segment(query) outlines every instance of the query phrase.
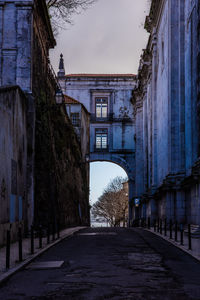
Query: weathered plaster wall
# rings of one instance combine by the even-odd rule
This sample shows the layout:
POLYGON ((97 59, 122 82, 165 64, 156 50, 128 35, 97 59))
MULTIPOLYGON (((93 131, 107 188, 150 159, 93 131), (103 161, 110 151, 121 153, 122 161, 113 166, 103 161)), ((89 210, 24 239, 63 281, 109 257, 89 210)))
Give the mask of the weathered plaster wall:
POLYGON ((140 187, 140 193, 135 193, 141 197, 141 204, 140 213, 146 211, 146 216, 165 218, 176 220, 180 222, 189 222, 200 225, 199 210, 200 204, 198 200, 199 190, 199 140, 199 100, 198 96, 199 78, 199 30, 200 26, 199 1, 189 1, 167 0, 158 1, 153 0, 150 13, 146 20, 145 26, 150 34, 146 50, 144 51, 140 65, 138 79, 138 85, 133 95, 133 103, 136 109, 136 186, 140 187), (144 163, 142 167, 138 165, 142 157, 139 151, 143 152, 144 163), (143 130, 141 124, 142 114, 143 116, 143 130))
MULTIPOLYGON (((170 34, 168 29, 169 25, 170 12, 168 8, 169 3, 166 0, 163 9, 160 23, 156 33, 157 37, 156 50, 156 54, 153 58, 152 62, 155 73, 152 82, 152 88, 154 92, 153 96, 156 98, 149 100, 152 102, 156 101, 157 128, 157 163, 159 167, 157 171, 157 184, 161 185, 166 175, 170 172, 169 165, 169 151, 170 153, 169 144, 169 132, 168 127, 170 118, 169 97, 169 70, 170 66, 169 57, 169 44, 170 34)), ((151 127, 149 131, 149 136, 151 136, 151 127)), ((147 111, 151 111, 149 107, 147 111)))
POLYGON ((81 144, 81 148, 83 159, 84 160, 86 159, 86 155, 87 155, 89 159, 90 147, 90 115, 82 106, 81 109, 81 139, 82 143, 81 144))
MULTIPOLYGON (((55 97, 58 86, 55 75, 49 63, 49 49, 55 47, 55 41, 51 27, 45 0, 18 0, 14 1, 0 1, 0 85, 18 85, 26 93, 27 119, 26 117, 27 134, 24 138, 25 147, 21 163, 27 167, 26 182, 23 177, 24 190, 15 195, 24 197, 25 189, 29 208, 26 214, 26 220, 27 230, 34 221, 36 225, 54 223, 60 220, 60 226, 84 224, 89 224, 89 194, 87 178, 87 168, 82 162, 81 150, 70 122, 62 105, 56 105, 55 97)), ((23 135, 21 128, 16 125, 16 136, 8 135, 9 139, 5 138, 8 143, 15 145, 16 141, 21 140, 23 135)), ((2 169, 10 170, 10 155, 7 160, 3 161, 2 169)), ((20 125, 21 119, 20 107, 14 116, 20 125)), ((4 112, 4 121, 10 122, 9 116, 4 112)), ((19 189, 22 185, 20 176, 19 189)), ((1 127, 6 129, 6 123, 1 127)), ((1 129, 1 134, 6 133, 1 129)), ((16 151, 20 150, 16 145, 16 151)), ((12 173, 8 173, 8 178, 12 173)))
POLYGON ((83 158, 84 161, 86 157, 86 155, 89 155, 90 149, 90 114, 80 102, 80 104, 76 103, 77 104, 71 103, 67 103, 66 106, 66 110, 69 117, 70 118, 71 118, 71 114, 76 113, 80 114, 79 115, 79 124, 76 126, 74 126, 74 129, 77 135, 81 145, 81 150, 83 158))
POLYGON ((86 109, 83 105, 83 104, 77 102, 76 104, 68 102, 67 101, 65 105, 68 116, 71 118, 71 113, 78 113, 79 115, 79 123, 77 127, 73 124, 73 127, 78 139, 78 143, 80 144, 81 154, 81 158, 79 158, 79 162, 80 166, 84 169, 84 175, 83 173, 84 182, 82 183, 84 187, 83 192, 80 193, 79 197, 83 198, 83 203, 86 203, 84 204, 80 204, 79 211, 81 215, 81 217, 84 217, 83 211, 85 210, 84 205, 88 208, 86 212, 87 220, 85 224, 89 223, 89 207, 88 203, 89 193, 89 164, 90 142, 90 115, 86 109))
POLYGON ((0 6, 0 73, 0 85, 18 85, 25 91, 31 91, 31 42, 32 34, 31 30, 32 22, 32 8, 33 0, 27 0, 23 1, 24 5, 20 5, 20 1, 1 1, 0 6))
POLYGON ((187 221, 196 224, 200 224, 200 217, 199 213, 200 209, 199 193, 200 183, 199 173, 200 137, 200 127, 199 122, 200 118, 199 111, 199 86, 200 70, 199 57, 200 51, 199 44, 200 30, 199 32, 200 24, 200 6, 199 1, 194 0, 185 3, 185 61, 184 59, 185 67, 185 82, 184 80, 185 88, 185 152, 186 162, 185 160, 187 178, 185 187, 187 216, 187 221))
POLYGON ((197 106, 197 90, 196 86, 197 82, 197 28, 197 9, 195 6, 195 1, 186 1, 185 8, 185 62, 184 60, 185 68, 185 82, 184 80, 185 88, 185 127, 186 161, 186 166, 188 174, 189 175, 191 171, 191 167, 197 158, 198 154, 198 131, 199 127, 197 123, 197 116, 196 112, 197 106))
POLYGON ((27 200, 26 188, 27 164, 27 98, 18 86, 13 86, 9 87, 0 88, 0 167, 1 165, 0 172, 0 245, 4 244, 6 240, 6 231, 12 226, 12 233, 11 237, 13 240, 17 238, 17 229, 18 223, 26 227, 27 223, 28 211, 30 206, 27 200))

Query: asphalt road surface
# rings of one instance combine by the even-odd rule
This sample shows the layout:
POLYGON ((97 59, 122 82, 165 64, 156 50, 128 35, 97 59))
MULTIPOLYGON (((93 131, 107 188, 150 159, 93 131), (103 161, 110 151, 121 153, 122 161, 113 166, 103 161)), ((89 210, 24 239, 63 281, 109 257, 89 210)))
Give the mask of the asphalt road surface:
POLYGON ((177 300, 196 299, 200 300, 200 263, 177 248, 149 232, 138 229, 108 228, 92 228, 85 229, 71 237, 64 240, 50 249, 37 259, 36 258, 35 263, 47 262, 47 269, 30 269, 27 268, 19 272, 9 279, 4 285, 0 287, 0 300, 7 300, 34 299, 39 300, 56 299, 96 300, 109 299, 124 300, 128 299, 141 300, 148 300, 153 299, 160 300, 177 300), (54 269, 49 268, 52 261, 64 261, 61 267, 54 269))

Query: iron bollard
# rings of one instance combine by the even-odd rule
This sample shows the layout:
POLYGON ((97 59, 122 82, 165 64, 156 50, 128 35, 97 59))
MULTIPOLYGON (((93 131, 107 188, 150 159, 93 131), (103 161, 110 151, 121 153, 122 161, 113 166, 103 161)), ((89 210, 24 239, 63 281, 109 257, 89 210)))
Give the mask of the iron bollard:
POLYGON ((19 257, 19 258, 20 263, 23 259, 22 258, 22 229, 20 226, 18 229, 18 243, 19 257))
POLYGON ((55 239, 55 223, 53 223, 52 226, 52 241, 56 240, 55 239))
POLYGON ((180 229, 181 241, 181 245, 183 245, 183 226, 184 225, 180 224, 180 229))
POLYGON ((7 230, 7 234, 6 247, 6 268, 9 269, 10 267, 10 230, 7 230))
POLYGON ((191 240, 191 226, 192 225, 188 224, 188 249, 191 250, 192 249, 191 240))
POLYGON ((172 239, 172 220, 170 218, 170 239, 172 239))
POLYGON ((57 224, 57 237, 59 240, 60 236, 60 227, 59 229, 60 225, 59 227, 59 221, 57 224))
POLYGON ((158 217, 157 224, 157 231, 159 234, 160 221, 158 217))
POLYGON ((31 228, 31 254, 34 254, 34 229, 32 225, 31 228))
POLYGON ((50 242, 50 229, 48 224, 47 231, 47 244, 51 243, 50 242))
POLYGON ((42 248, 42 228, 40 224, 39 229, 39 248, 42 248))
POLYGON ((162 218, 160 221, 160 233, 162 236, 162 218))
POLYGON ((177 243, 177 230, 178 232, 177 220, 175 223, 175 240, 177 243))
POLYGON ((167 236, 167 219, 165 217, 164 226, 164 235, 167 236))
POLYGON ((156 219, 154 219, 154 232, 156 232, 156 219))
POLYGON ((150 229, 150 224, 151 226, 150 221, 150 217, 148 217, 148 229, 150 229))

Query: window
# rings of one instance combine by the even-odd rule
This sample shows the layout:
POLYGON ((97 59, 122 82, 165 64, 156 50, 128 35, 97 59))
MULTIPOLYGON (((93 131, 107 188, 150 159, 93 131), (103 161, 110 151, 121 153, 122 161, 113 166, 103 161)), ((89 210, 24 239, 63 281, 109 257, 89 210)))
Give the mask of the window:
POLYGON ((165 55, 164 48, 165 50, 164 45, 164 41, 162 41, 162 63, 164 66, 165 59, 165 55))
POLYGON ((96 104, 96 118, 107 118, 108 108, 108 99, 106 98, 95 98, 96 104))
POLYGON ((96 129, 96 149, 107 149, 108 145, 108 133, 107 129, 96 129))
POLYGON ((80 125, 79 113, 71 113, 71 121, 73 125, 73 126, 77 127, 81 126, 80 125))

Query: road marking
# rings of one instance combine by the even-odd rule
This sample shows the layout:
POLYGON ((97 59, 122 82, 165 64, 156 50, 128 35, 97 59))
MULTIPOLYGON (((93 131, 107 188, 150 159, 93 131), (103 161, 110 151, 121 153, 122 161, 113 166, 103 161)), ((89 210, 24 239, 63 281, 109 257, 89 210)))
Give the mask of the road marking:
POLYGON ((44 269, 50 269, 59 268, 63 265, 64 261, 45 261, 43 262, 36 262, 32 263, 25 268, 27 269, 38 270, 42 269, 46 270, 44 269))
POLYGON ((84 236, 88 236, 103 235, 117 235, 117 233, 113 232, 107 232, 101 233, 98 232, 94 233, 81 233, 76 235, 84 236))

